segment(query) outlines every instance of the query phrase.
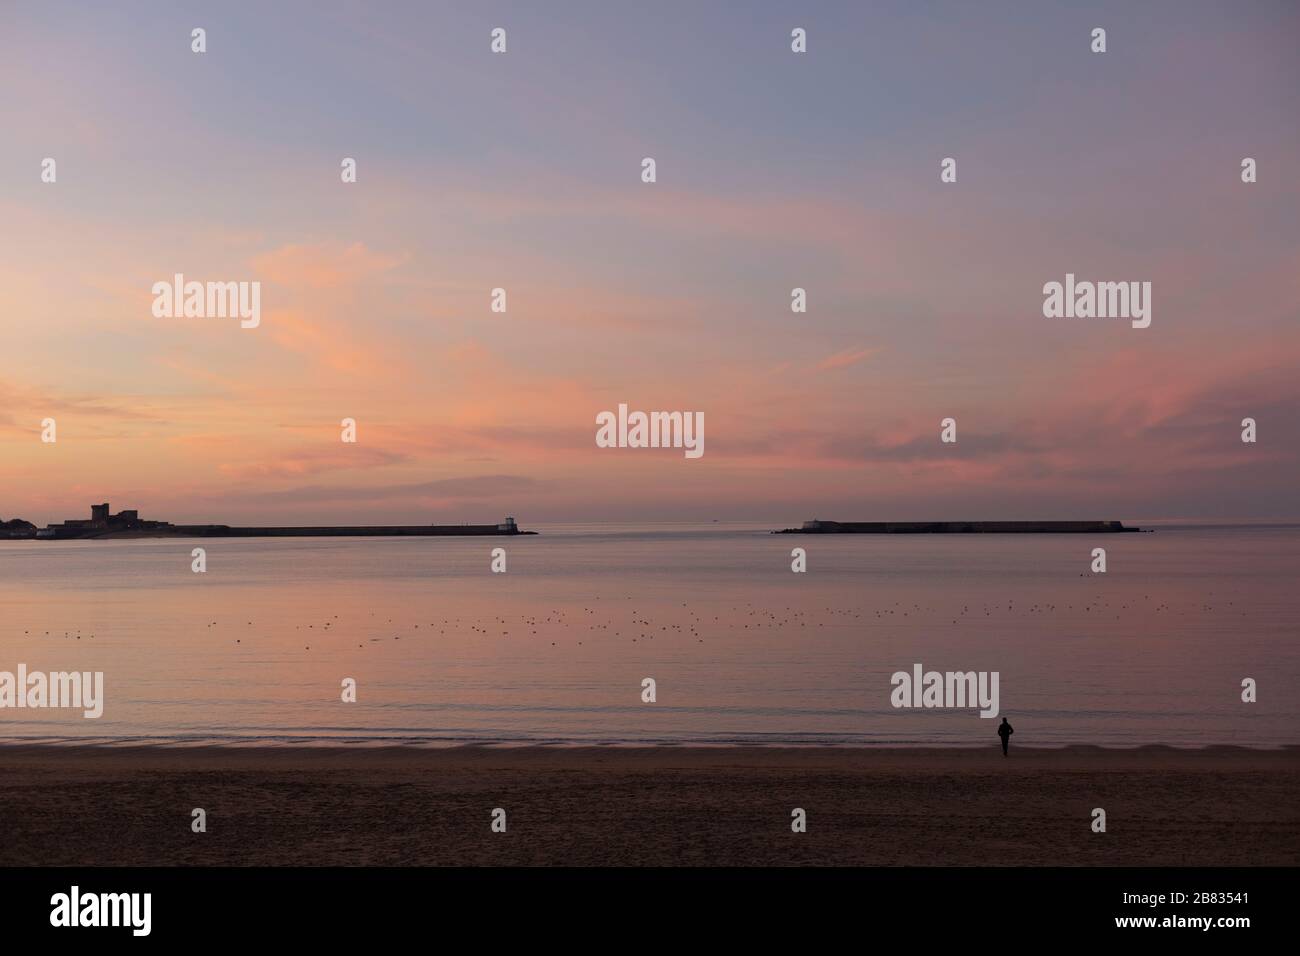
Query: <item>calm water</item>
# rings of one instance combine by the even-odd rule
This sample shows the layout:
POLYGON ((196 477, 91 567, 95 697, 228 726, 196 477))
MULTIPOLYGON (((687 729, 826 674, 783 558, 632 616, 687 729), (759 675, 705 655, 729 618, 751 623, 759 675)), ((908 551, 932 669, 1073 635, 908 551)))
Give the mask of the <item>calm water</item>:
POLYGON ((542 527, 539 537, 508 539, 147 540, 108 542, 0 542, 0 669, 105 671, 106 707, 99 721, 66 711, 0 710, 0 738, 256 742, 771 742, 996 745, 995 724, 969 711, 893 710, 889 675, 920 661, 927 669, 1000 671, 1000 708, 1016 728, 1017 745, 1077 743, 1275 746, 1300 743, 1300 527, 1162 528, 1155 534, 1096 536, 772 536, 750 526, 542 527), (1107 547, 1108 574, 1088 573, 1090 549, 1107 547), (809 573, 790 573, 790 548, 808 548, 809 573), (1259 682, 1258 704, 1240 702, 1240 681, 1249 675, 1259 682), (507 548, 509 573, 489 574, 489 551, 507 548), (208 573, 190 572, 190 549, 207 547, 208 573), (340 681, 357 679, 359 702, 340 702, 340 681), (640 703, 643 677, 657 680, 658 702, 640 703))

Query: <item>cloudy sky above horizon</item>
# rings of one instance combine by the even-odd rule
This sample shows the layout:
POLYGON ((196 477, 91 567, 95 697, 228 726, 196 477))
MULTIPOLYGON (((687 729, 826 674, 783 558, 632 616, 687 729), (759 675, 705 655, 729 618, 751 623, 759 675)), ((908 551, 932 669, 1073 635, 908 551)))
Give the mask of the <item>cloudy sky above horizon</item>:
POLYGON ((1300 366, 1300 10, 1293 4, 1042 4, 678 3, 68 4, 3 4, 0 89, 0 516, 44 522, 85 515, 92 500, 174 521, 491 521, 511 512, 525 525, 572 520, 1071 518, 1298 518, 1300 366), (597 449, 595 415, 623 402, 635 409, 703 411, 706 452, 597 449), (1042 317, 1042 286, 1070 272, 1082 279, 1152 282, 1153 323, 1042 317), (262 322, 153 317, 151 286, 180 272, 189 279, 260 281, 262 322), (958 183, 939 183, 939 161, 957 158, 958 183), (359 443, 339 442, 341 418, 357 419, 359 443), (489 52, 489 31, 507 29, 509 53, 489 52), (340 183, 341 158, 357 158, 358 183, 340 183), (958 420, 958 443, 939 443, 942 418, 958 420), (808 30, 808 53, 790 53, 791 28, 808 30), (1088 51, 1094 26, 1107 28, 1108 53, 1088 51), (491 288, 507 289, 508 313, 489 311, 491 288), (1258 443, 1240 442, 1242 417, 1258 420, 1258 443), (793 287, 807 288, 808 313, 790 313, 793 287), (642 157, 656 158, 658 183, 640 182, 642 157), (1259 182, 1240 182, 1244 156, 1258 160, 1259 182), (42 158, 57 159, 58 183, 40 182, 42 158), (207 53, 189 52, 194 26, 207 29, 207 53), (44 417, 57 419, 58 443, 40 442, 44 417))

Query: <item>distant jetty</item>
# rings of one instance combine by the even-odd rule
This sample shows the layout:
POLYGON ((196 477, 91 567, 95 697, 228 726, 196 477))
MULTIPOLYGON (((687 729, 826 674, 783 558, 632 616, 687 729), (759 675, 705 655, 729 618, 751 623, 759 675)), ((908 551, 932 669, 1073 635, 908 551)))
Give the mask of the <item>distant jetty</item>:
POLYGON ((536 535, 534 531, 521 531, 512 516, 497 524, 477 525, 358 526, 292 526, 244 527, 212 524, 194 525, 177 525, 170 522, 140 519, 137 510, 126 510, 111 515, 108 502, 91 506, 91 518, 70 520, 38 529, 26 522, 25 527, 5 536, 48 540, 177 537, 324 537, 349 536, 499 536, 536 535))
POLYGON ((771 532, 782 534, 941 534, 964 533, 1009 534, 1032 533, 1103 533, 1136 532, 1142 530, 1135 527, 1127 527, 1118 521, 1030 521, 920 522, 839 522, 814 519, 806 522, 799 528, 791 528, 771 532))

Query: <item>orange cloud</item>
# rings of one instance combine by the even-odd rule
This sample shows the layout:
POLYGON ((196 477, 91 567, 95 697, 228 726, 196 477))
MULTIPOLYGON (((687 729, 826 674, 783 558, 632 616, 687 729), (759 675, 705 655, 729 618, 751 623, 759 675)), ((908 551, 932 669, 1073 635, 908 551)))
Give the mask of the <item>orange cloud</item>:
POLYGON ((820 370, 832 370, 845 368, 856 364, 867 358, 878 354, 881 350, 877 348, 865 348, 856 350, 852 349, 842 351, 827 357, 817 364, 820 370))
POLYGON ((335 244, 290 244, 254 258, 252 264, 259 278, 291 287, 323 289, 355 284, 394 269, 407 261, 408 256, 375 253, 358 242, 342 248, 335 244))

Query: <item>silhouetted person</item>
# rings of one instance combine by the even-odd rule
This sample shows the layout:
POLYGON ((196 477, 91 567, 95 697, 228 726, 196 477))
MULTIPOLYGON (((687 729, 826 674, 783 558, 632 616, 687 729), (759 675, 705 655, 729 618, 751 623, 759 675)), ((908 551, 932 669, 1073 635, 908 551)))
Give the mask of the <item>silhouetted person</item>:
POLYGON ((1004 716, 997 732, 1001 739, 1001 744, 1004 757, 1008 754, 1009 737, 1015 731, 1004 716))

